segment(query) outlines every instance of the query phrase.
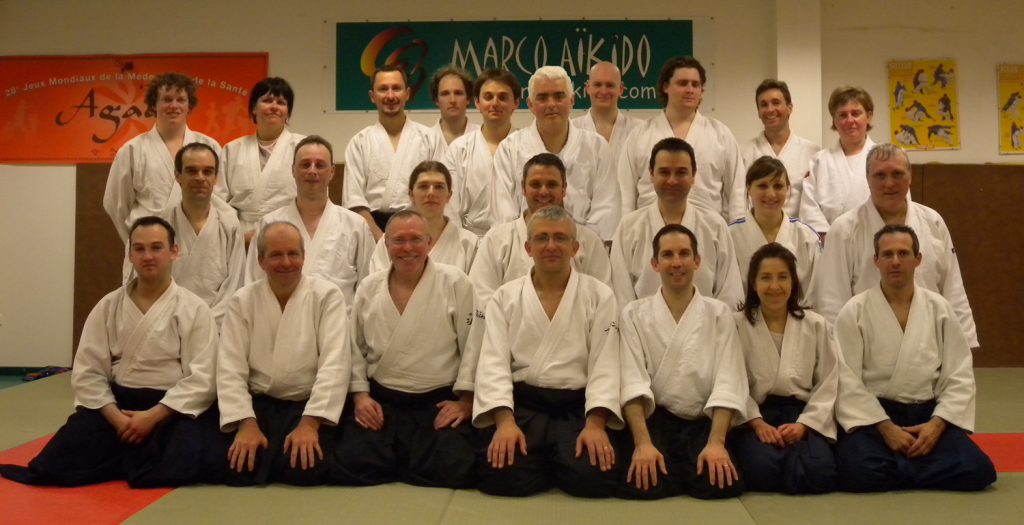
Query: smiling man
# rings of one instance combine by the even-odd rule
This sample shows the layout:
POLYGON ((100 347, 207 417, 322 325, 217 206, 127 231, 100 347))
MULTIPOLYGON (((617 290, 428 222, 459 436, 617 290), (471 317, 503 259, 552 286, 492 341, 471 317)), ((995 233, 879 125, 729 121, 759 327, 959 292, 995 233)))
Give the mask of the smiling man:
MULTIPOLYGON (((160 214, 177 232, 178 258, 173 267, 173 276, 177 284, 195 293, 209 305, 219 326, 225 313, 229 299, 242 284, 245 258, 245 241, 237 217, 226 204, 213 194, 218 178, 220 160, 215 149, 204 143, 192 143, 184 146, 175 156, 175 178, 181 189, 182 200, 179 205, 163 210, 160 214)), ((126 282, 136 275, 133 269, 126 278, 126 282)))
POLYGON ((897 145, 885 143, 873 147, 866 155, 866 177, 870 198, 859 206, 841 215, 833 224, 816 273, 818 296, 815 303, 819 313, 832 323, 847 301, 855 295, 878 286, 879 274, 872 266, 872 248, 874 233, 886 225, 899 224, 911 227, 919 238, 923 261, 915 273, 916 285, 941 295, 952 305, 971 349, 979 347, 973 314, 964 288, 958 261, 949 232, 942 217, 933 209, 908 199, 912 173, 909 159, 905 151, 897 145))
POLYGON ((174 157, 184 145, 196 142, 207 144, 220 156, 221 148, 215 139, 191 130, 187 126, 187 119, 198 103, 195 82, 189 76, 179 73, 164 73, 156 76, 147 86, 144 98, 148 114, 156 114, 156 122, 152 129, 128 141, 119 149, 111 166, 103 199, 103 207, 112 220, 123 242, 127 244, 129 227, 138 217, 155 215, 166 208, 176 206, 181 198, 179 188, 174 182, 174 157))
POLYGON ((732 239, 725 222, 719 214, 689 201, 690 192, 702 174, 696 172, 698 164, 693 148, 684 140, 672 137, 663 139, 652 147, 648 172, 657 200, 625 216, 615 233, 611 247, 612 286, 621 307, 635 300, 655 295, 661 285, 658 273, 652 270, 650 263, 655 254, 651 251, 651 240, 667 224, 681 224, 693 232, 702 248, 702 263, 692 279, 700 294, 718 299, 733 307, 743 299, 743 288, 732 239))
POLYGON ((578 224, 585 225, 605 240, 609 240, 621 216, 621 202, 610 149, 606 141, 599 134, 570 125, 569 117, 574 101, 572 81, 563 68, 556 66, 543 66, 534 73, 529 82, 528 106, 535 119, 531 125, 510 135, 500 145, 494 157, 494 174, 490 205, 493 226, 514 220, 527 208, 527 204, 519 192, 517 183, 527 161, 541 153, 550 153, 557 156, 566 168, 566 196, 564 205, 578 224))
MULTIPOLYGON (((528 208, 516 220, 492 227, 482 239, 469 274, 476 291, 479 305, 485 307, 496 289, 502 285, 529 273, 535 261, 522 248, 528 240, 527 225, 533 213, 542 208, 551 206, 562 207, 566 196, 566 169, 559 157, 551 153, 541 153, 528 160, 522 170, 521 192, 528 208)), ((604 283, 611 282, 611 269, 607 253, 601 239, 592 231, 584 226, 578 226, 576 236, 579 246, 570 263, 577 271, 594 277, 604 283)))
POLYGON ((474 485, 474 443, 471 423, 476 364, 483 327, 483 313, 477 310, 470 278, 453 266, 435 263, 429 256, 431 240, 422 214, 406 209, 391 216, 384 235, 391 266, 366 278, 356 296, 352 317, 353 365, 350 386, 353 409, 347 416, 338 447, 332 481, 345 485, 374 485, 399 481, 416 485, 467 489, 474 485))
POLYGON ((429 91, 431 99, 441 112, 439 120, 432 129, 437 133, 446 147, 450 145, 457 138, 480 129, 480 125, 469 122, 466 113, 469 103, 473 98, 474 81, 465 70, 453 64, 449 64, 435 72, 430 82, 429 91))
POLYGON ((302 274, 305 266, 305 242, 298 225, 282 221, 263 224, 253 247, 266 278, 241 288, 231 299, 222 330, 222 339, 217 358, 217 387, 223 444, 227 445, 220 468, 226 484, 238 486, 277 482, 305 486, 326 483, 329 468, 324 456, 332 451, 348 387, 352 360, 345 297, 336 285, 322 278, 302 274))
POLYGON ((375 71, 371 77, 370 99, 377 107, 378 122, 362 130, 351 139, 346 148, 342 205, 363 217, 370 229, 375 241, 383 235, 383 229, 390 215, 408 206, 409 199, 405 191, 409 175, 417 164, 425 160, 443 160, 446 146, 444 140, 430 128, 412 121, 405 113, 405 106, 411 95, 407 74, 401 66, 385 65, 375 71))
POLYGON ((625 89, 618 67, 610 62, 600 62, 591 68, 585 90, 590 100, 591 107, 585 115, 572 120, 572 124, 581 129, 596 132, 608 142, 612 153, 612 159, 616 166, 627 136, 631 130, 643 121, 626 115, 619 110, 618 103, 625 89))
MULTIPOLYGON (((967 491, 981 490, 997 480, 992 462, 967 435, 974 430, 976 390, 971 352, 955 310, 945 298, 917 284, 915 276, 927 255, 921 252, 922 245, 914 229, 904 224, 889 223, 873 235, 873 264, 879 282, 851 299, 840 311, 834 330, 845 360, 841 365, 839 395, 836 405, 836 419, 845 431, 839 435, 835 450, 841 490, 852 492, 882 492, 891 490, 928 489, 967 491)), ((871 152, 867 165, 885 161, 871 152)))
MULTIPOLYGON (((305 274, 318 276, 334 283, 344 292, 347 304, 353 303, 358 282, 369 274, 369 266, 375 246, 374 239, 366 222, 355 213, 332 203, 328 197, 328 185, 334 175, 333 150, 329 142, 319 136, 312 135, 301 140, 296 147, 292 169, 297 188, 297 197, 293 202, 266 215, 261 220, 259 229, 272 222, 285 221, 295 225, 303 239, 309 264, 301 266, 305 274)), ((264 277, 265 273, 259 263, 257 250, 250 246, 246 267, 245 283, 252 283, 264 277)))
POLYGON ((760 157, 767 156, 778 159, 785 165, 790 181, 790 191, 786 202, 785 211, 789 217, 799 217, 800 201, 804 176, 808 173, 811 158, 822 148, 812 142, 792 133, 789 123, 793 108, 790 91, 786 82, 773 79, 766 79, 755 89, 755 101, 759 118, 763 125, 763 132, 741 146, 740 150, 744 164, 749 167, 760 157))

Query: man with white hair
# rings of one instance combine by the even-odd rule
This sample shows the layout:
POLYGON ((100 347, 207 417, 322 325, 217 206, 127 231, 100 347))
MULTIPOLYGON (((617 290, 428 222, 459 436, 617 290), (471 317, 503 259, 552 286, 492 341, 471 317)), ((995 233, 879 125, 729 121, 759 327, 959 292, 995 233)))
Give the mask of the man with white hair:
POLYGON ((619 111, 618 102, 625 89, 619 68, 610 62, 599 62, 591 68, 585 90, 591 102, 591 109, 583 116, 572 120, 572 124, 581 129, 596 132, 608 142, 612 152, 613 162, 617 162, 625 142, 625 138, 633 128, 640 124, 643 120, 628 116, 619 111))
POLYGON ((576 222, 592 229, 605 241, 610 240, 620 218, 621 199, 615 175, 611 151, 605 140, 597 133, 572 126, 569 120, 569 113, 574 103, 572 82, 565 70, 557 66, 544 66, 537 70, 529 81, 528 107, 536 118, 531 125, 509 136, 499 147, 494 158, 494 176, 491 197, 492 226, 515 220, 526 208, 526 202, 518 191, 520 178, 527 161, 540 153, 550 152, 558 156, 566 167, 568 185, 565 206, 576 222))
POLYGON ((905 151, 897 145, 885 143, 873 146, 866 158, 867 176, 870 198, 860 206, 843 214, 832 224, 816 276, 819 296, 815 303, 823 317, 834 323, 840 310, 855 295, 878 286, 880 277, 872 262, 874 234, 884 226, 891 224, 902 224, 911 227, 920 239, 920 249, 923 259, 915 274, 915 281, 920 287, 940 294, 952 305, 971 349, 979 347, 975 322, 964 288, 958 261, 951 237, 943 219, 935 210, 908 199, 911 177, 911 163, 905 151))

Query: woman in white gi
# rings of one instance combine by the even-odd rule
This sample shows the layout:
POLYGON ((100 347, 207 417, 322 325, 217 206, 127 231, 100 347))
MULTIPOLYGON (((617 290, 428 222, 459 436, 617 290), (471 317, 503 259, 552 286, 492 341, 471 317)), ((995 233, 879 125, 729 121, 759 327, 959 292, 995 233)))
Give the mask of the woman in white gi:
POLYGON ((874 143, 867 134, 872 128, 871 123, 874 107, 871 97, 863 88, 843 85, 835 89, 830 97, 828 106, 833 122, 831 128, 839 132, 839 141, 835 147, 818 152, 811 160, 809 175, 804 179, 799 218, 824 237, 832 223, 845 212, 863 203, 869 196, 866 180, 866 157, 874 143))
POLYGON ((753 255, 747 280, 747 297, 741 309, 734 314, 745 361, 750 390, 747 406, 748 425, 734 429, 731 437, 737 465, 744 474, 747 490, 792 494, 834 492, 837 482, 836 466, 829 443, 836 440, 834 409, 838 386, 838 350, 829 326, 822 316, 801 307, 798 300, 802 282, 794 255, 779 243, 770 243, 757 250, 753 255))
MULTIPOLYGON (((432 261, 453 266, 468 274, 476 253, 479 238, 474 234, 464 229, 455 221, 445 216, 445 210, 452 197, 452 176, 445 164, 432 160, 425 160, 415 167, 409 179, 409 196, 413 208, 423 216, 429 236, 428 253, 432 261)), ((381 237, 377 244, 370 266, 371 273, 387 269, 391 264, 387 251, 385 238, 381 237)))
POLYGON ((744 276, 751 273, 750 264, 752 255, 764 245, 775 242, 785 247, 796 256, 797 264, 796 273, 803 284, 803 293, 796 299, 806 307, 810 307, 815 296, 812 289, 814 268, 821 251, 821 241, 816 232, 806 224, 787 214, 785 210, 792 188, 785 165, 777 158, 763 156, 752 163, 746 174, 747 197, 750 203, 746 217, 729 224, 729 231, 733 241, 739 269, 744 276))
POLYGON ((248 106, 250 116, 257 126, 256 134, 239 138, 227 144, 224 149, 223 163, 225 170, 216 187, 216 194, 238 211, 238 218, 248 247, 260 219, 269 212, 290 203, 296 197, 296 187, 291 168, 296 144, 305 136, 291 133, 286 127, 294 106, 294 92, 287 81, 278 77, 270 77, 260 81, 253 87, 248 106))

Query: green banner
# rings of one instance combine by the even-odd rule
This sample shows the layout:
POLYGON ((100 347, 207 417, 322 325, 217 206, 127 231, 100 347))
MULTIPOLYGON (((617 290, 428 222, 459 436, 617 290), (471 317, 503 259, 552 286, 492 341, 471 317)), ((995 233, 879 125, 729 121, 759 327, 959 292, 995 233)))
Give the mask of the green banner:
MULTIPOLYGON (((421 110, 436 109, 428 94, 430 78, 436 70, 450 63, 464 67, 474 76, 485 68, 500 67, 513 71, 525 90, 530 74, 543 65, 558 65, 566 69, 573 81, 577 109, 590 108, 584 86, 590 66, 600 61, 610 61, 620 67, 627 88, 618 107, 625 109, 661 109, 654 87, 662 64, 675 55, 693 55, 693 22, 689 20, 610 20, 600 21, 565 20, 557 21, 411 22, 338 23, 336 46, 336 111, 359 111, 376 109, 369 99, 369 78, 375 68, 388 64, 401 64, 410 75, 410 86, 414 91, 406 109, 421 110)), ((525 91, 521 108, 526 107, 525 91)))

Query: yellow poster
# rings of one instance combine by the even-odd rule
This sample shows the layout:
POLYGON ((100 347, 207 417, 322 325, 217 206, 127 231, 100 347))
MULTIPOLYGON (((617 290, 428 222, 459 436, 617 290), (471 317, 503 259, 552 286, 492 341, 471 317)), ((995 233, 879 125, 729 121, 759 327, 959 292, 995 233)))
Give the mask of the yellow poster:
POLYGON ((893 143, 899 144, 907 150, 954 150, 960 148, 958 103, 953 60, 923 60, 919 61, 892 61, 888 63, 888 77, 891 139, 893 143))
POLYGON ((1024 120, 1022 116, 1021 100, 1024 93, 1024 64, 1001 64, 997 69, 999 120, 1000 154, 1024 154, 1024 120))

